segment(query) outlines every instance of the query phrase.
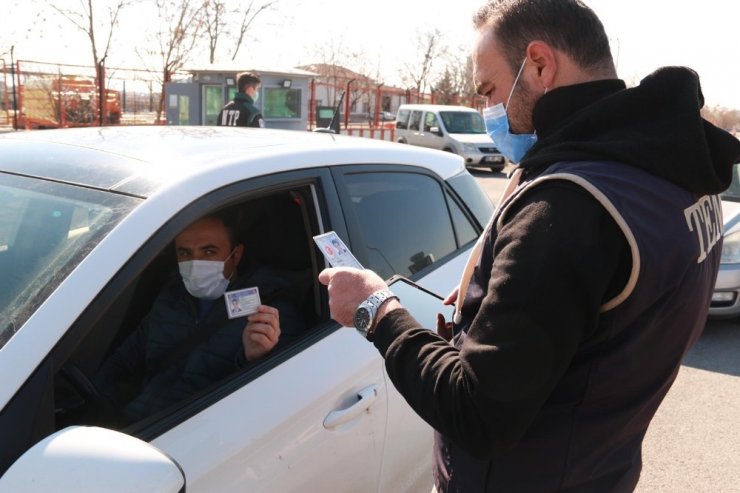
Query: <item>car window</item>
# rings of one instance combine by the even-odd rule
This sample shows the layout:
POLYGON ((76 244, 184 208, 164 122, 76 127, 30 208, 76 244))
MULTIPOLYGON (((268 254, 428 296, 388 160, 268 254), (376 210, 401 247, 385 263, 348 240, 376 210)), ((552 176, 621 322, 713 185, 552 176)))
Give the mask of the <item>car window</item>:
POLYGON ((449 133, 466 134, 482 134, 486 133, 485 123, 480 113, 469 111, 441 111, 440 115, 445 127, 449 133))
POLYGON ((740 202, 740 178, 739 174, 740 164, 733 165, 732 180, 730 185, 727 190, 721 193, 721 198, 724 200, 735 201, 740 202))
POLYGON ((477 239, 478 233, 459 204, 454 199, 449 193, 448 196, 448 202, 450 205, 450 210, 454 227, 458 242, 458 244, 463 245, 477 239))
POLYGON ((420 130, 421 121, 422 117, 422 112, 417 110, 411 112, 408 129, 413 130, 420 130))
POLYGON ((117 195, 62 184, 0 175, 0 201, 4 205, 0 214, 0 277, 3 281, 3 288, 0 292, 0 315, 4 323, 0 329, 0 348, 21 327, 32 313, 118 221, 135 207, 139 200, 117 195))
POLYGON ((432 112, 426 112, 424 120, 424 132, 430 132, 432 127, 440 127, 436 115, 432 112))
POLYGON ((398 112, 396 119, 396 129, 408 129, 408 124, 410 112, 409 110, 402 110, 398 112))
POLYGON ((345 175, 345 183, 367 256, 366 266, 377 272, 381 277, 388 278, 395 274, 410 276, 431 265, 456 250, 458 246, 447 202, 440 183, 428 175, 412 173, 378 173, 354 173, 345 175))
POLYGON ((493 205, 490 199, 480 187, 473 176, 468 173, 461 173, 447 180, 447 182, 466 205, 477 221, 481 229, 485 227, 493 213, 493 205))

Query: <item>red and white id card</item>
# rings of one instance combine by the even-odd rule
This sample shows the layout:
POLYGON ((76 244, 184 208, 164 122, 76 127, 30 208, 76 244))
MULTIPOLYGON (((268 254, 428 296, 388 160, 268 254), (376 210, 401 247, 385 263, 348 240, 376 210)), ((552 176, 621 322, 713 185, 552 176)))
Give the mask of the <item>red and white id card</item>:
POLYGON ((334 231, 312 237, 316 243, 331 267, 353 267, 359 269, 365 269, 363 267, 334 231))

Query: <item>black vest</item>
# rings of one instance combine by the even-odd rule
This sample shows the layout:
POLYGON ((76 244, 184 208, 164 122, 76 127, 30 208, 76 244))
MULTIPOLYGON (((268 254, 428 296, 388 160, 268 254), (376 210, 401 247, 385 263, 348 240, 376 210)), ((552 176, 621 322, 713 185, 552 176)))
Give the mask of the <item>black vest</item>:
MULTIPOLYGON (((493 259, 493 243, 500 227, 507 219, 507 211, 527 190, 549 180, 568 180, 584 188, 602 204, 623 232, 632 253, 632 269, 626 286, 615 298, 603 301, 598 330, 588 339, 582 341, 572 363, 519 443, 506 453, 487 461, 473 458, 440 435, 436 435, 436 481, 439 492, 590 492, 633 491, 641 471, 641 443, 651 419, 678 373, 681 360, 703 329, 720 262, 723 225, 719 196, 700 197, 635 167, 609 162, 566 162, 553 165, 534 179, 523 183, 497 208, 465 300, 461 327, 467 327, 477 312, 488 285, 493 259)), ((454 341, 459 348, 465 337, 465 328, 454 341)))

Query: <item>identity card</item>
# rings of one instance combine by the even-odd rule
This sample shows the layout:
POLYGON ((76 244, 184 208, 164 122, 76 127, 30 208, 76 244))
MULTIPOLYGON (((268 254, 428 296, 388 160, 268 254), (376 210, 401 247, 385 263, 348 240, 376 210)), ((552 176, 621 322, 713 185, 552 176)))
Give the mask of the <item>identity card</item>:
POLYGON ((257 312, 258 307, 261 303, 257 286, 243 289, 228 291, 224 294, 229 319, 247 316, 257 312))
POLYGON ((364 268, 334 231, 312 237, 324 255, 326 259, 332 267, 353 267, 359 269, 364 269, 364 268))

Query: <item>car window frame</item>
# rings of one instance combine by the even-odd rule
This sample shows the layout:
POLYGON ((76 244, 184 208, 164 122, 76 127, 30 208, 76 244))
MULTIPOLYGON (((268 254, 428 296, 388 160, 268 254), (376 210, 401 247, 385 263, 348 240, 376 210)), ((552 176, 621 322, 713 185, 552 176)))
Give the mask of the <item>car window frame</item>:
POLYGON ((351 199, 347 192, 345 176, 350 174, 371 172, 380 173, 395 173, 418 174, 426 176, 438 183, 447 210, 448 220, 452 228, 456 248, 438 259, 432 264, 406 277, 412 280, 419 280, 442 265, 448 260, 458 255, 475 241, 461 243, 460 236, 452 216, 451 206, 449 200, 453 200, 461 210, 479 237, 482 230, 478 222, 459 196, 445 180, 431 170, 422 166, 385 164, 361 164, 332 167, 331 172, 336 182, 336 188, 346 221, 349 234, 349 239, 345 241, 357 259, 363 264, 367 263, 370 256, 364 245, 357 218, 355 217, 351 199))
MULTIPOLYGON (((54 375, 70 359, 79 342, 90 334, 99 319, 105 315, 130 284, 138 280, 149 264, 164 251, 178 233, 196 219, 212 211, 238 204, 260 195, 314 184, 313 198, 320 228, 332 227, 346 237, 340 205, 329 168, 321 167, 286 172, 244 179, 213 191, 194 200, 161 226, 157 232, 145 242, 133 257, 129 258, 72 325, 45 358, 52 362, 54 375)), ((146 441, 152 440, 226 397, 341 327, 336 322, 329 320, 315 326, 299 341, 279 353, 271 356, 230 377, 222 383, 178 404, 176 408, 165 415, 158 414, 123 428, 124 432, 146 441)), ((329 306, 323 289, 320 298, 323 307, 329 306)))

